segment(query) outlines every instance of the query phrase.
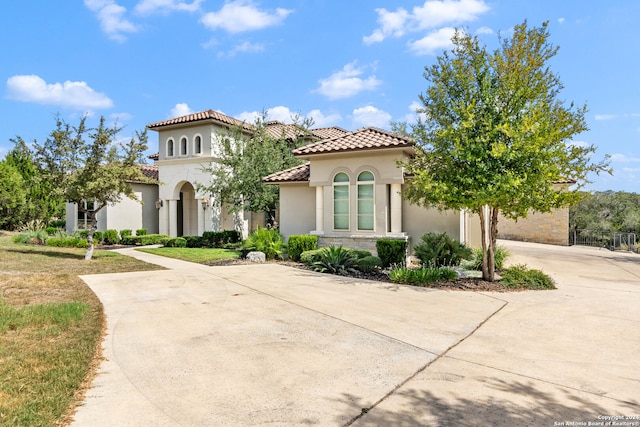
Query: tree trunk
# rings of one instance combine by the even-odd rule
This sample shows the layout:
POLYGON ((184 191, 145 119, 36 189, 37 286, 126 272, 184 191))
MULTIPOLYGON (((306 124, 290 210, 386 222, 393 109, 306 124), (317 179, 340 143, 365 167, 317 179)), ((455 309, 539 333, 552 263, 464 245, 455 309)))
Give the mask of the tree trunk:
POLYGON ((89 262, 92 258, 94 250, 94 242, 93 237, 94 233, 97 229, 96 211, 87 211, 87 217, 89 220, 90 225, 89 232, 87 236, 87 240, 89 245, 85 254, 84 260, 89 262))
POLYGON ((483 252, 482 267, 482 279, 488 281, 495 281, 495 251, 497 234, 498 210, 497 208, 491 208, 488 206, 483 206, 478 208, 478 213, 480 218, 481 228, 482 254, 483 252))

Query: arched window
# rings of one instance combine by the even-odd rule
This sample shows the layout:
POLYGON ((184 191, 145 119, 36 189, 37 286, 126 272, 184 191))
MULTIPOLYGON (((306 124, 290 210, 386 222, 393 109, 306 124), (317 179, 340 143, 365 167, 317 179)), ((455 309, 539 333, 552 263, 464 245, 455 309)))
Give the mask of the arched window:
POLYGON ((173 157, 174 155, 174 143, 173 139, 169 139, 167 142, 167 157, 173 157))
POLYGON ((202 152, 202 139, 200 135, 197 135, 194 140, 194 154, 201 154, 202 152))
POLYGON ((349 176, 345 173, 341 172, 336 174, 333 180, 333 228, 336 230, 349 230, 349 176))
POLYGON ((185 156, 187 155, 187 139, 186 137, 182 137, 180 143, 180 155, 185 156))
POLYGON ((363 171, 358 175, 357 182, 357 230, 374 231, 374 175, 368 171, 363 171))

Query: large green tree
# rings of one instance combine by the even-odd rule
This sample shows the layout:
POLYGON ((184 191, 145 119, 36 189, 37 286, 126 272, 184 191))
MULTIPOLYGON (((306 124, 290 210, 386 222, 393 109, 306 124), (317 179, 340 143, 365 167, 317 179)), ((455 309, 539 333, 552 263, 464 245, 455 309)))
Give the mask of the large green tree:
POLYGON ((97 227, 97 213, 109 204, 114 204, 126 197, 137 200, 131 184, 135 182, 151 182, 142 173, 139 164, 144 162, 143 154, 147 147, 147 131, 136 132, 136 138, 132 138, 128 143, 119 144, 116 139, 121 127, 106 127, 104 116, 100 118, 99 125, 95 128, 88 128, 84 116, 77 126, 72 126, 58 118, 55 127, 43 145, 35 143, 36 157, 45 177, 53 186, 62 198, 77 205, 79 211, 86 215, 89 225, 88 239, 90 244, 85 256, 85 260, 91 260, 94 248, 93 235, 97 227))
POLYGON ((64 199, 54 191, 53 183, 45 180, 43 174, 34 158, 31 150, 22 138, 18 137, 11 140, 14 144, 14 148, 9 152, 5 158, 6 162, 13 165, 20 173, 25 183, 25 203, 14 214, 12 222, 15 226, 33 221, 41 221, 46 224, 53 218, 61 218, 64 214, 64 199))
POLYGON ((529 28, 526 22, 515 27, 511 38, 501 38, 499 48, 491 52, 475 38, 462 31, 457 31, 452 39, 453 49, 437 58, 435 65, 425 68, 424 76, 430 86, 420 97, 422 118, 413 128, 413 136, 417 144, 417 154, 404 165, 413 176, 404 195, 411 202, 443 209, 463 209, 478 214, 481 223, 483 259, 483 279, 493 281, 495 276, 495 253, 499 213, 510 219, 525 217, 532 211, 545 212, 574 203, 582 193, 557 189, 553 183, 572 178, 581 186, 588 181, 588 173, 608 170, 607 160, 593 164, 590 158, 596 147, 570 144, 573 136, 587 130, 585 118, 586 106, 567 105, 558 97, 563 87, 557 75, 550 70, 549 61, 558 51, 550 42, 547 23, 538 28, 529 28))
POLYGON ((12 164, 4 160, 0 162, 0 229, 11 229, 15 227, 16 223, 15 219, 25 203, 26 198, 25 189, 25 183, 17 168, 12 164))
POLYGON ((304 144, 311 135, 308 129, 313 122, 306 120, 294 120, 296 124, 289 126, 296 132, 286 132, 286 127, 282 127, 282 132, 278 135, 268 130, 263 116, 252 125, 236 126, 220 136, 217 162, 204 169, 213 177, 209 183, 197 183, 198 189, 214 196, 220 204, 225 204, 231 213, 238 213, 244 210, 273 214, 278 206, 279 196, 278 186, 265 184, 261 179, 270 174, 298 165, 302 162, 291 154, 291 150, 304 144))

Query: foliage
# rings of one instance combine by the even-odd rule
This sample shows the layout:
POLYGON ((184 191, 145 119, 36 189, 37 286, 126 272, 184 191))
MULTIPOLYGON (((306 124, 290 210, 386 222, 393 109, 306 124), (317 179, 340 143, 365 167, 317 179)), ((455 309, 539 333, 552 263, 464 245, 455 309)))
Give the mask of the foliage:
POLYGON ((627 232, 638 233, 640 230, 640 194, 625 192, 604 191, 604 192, 585 193, 585 197, 578 203, 570 207, 569 216, 570 229, 616 232, 627 232))
POLYGON ((203 239, 201 236, 184 236, 186 243, 186 247, 189 248, 201 248, 205 247, 203 239))
POLYGON ((187 242, 185 238, 181 237, 177 237, 169 240, 165 243, 165 246, 171 248, 185 248, 187 244, 187 242))
MULTIPOLYGON (((5 227, 12 229, 29 221, 38 220, 48 222, 54 217, 64 215, 64 200, 58 195, 50 182, 46 181, 44 175, 27 144, 18 136, 13 142, 15 146, 6 156, 2 164, 13 166, 22 178, 22 182, 29 184, 19 188, 15 188, 15 196, 20 195, 24 197, 20 206, 11 212, 10 216, 1 216, 5 221, 5 227)), ((2 193, 0 188, 0 199, 2 193)))
POLYGON ((121 240, 121 244, 126 245, 130 245, 137 246, 141 245, 145 246, 148 245, 165 244, 171 238, 167 235, 163 234, 149 234, 141 236, 129 236, 121 240))
POLYGON ((146 235, 148 230, 145 228, 139 228, 141 229, 137 229, 135 233, 137 237, 138 236, 141 236, 146 235))
POLYGON ((45 244, 49 236, 45 230, 28 230, 22 232, 19 234, 14 236, 13 241, 16 243, 43 245, 45 244))
MULTIPOLYGON (((463 263, 464 267, 469 269, 476 270, 482 270, 482 266, 483 254, 481 248, 473 248, 473 253, 471 259, 468 261, 463 263)), ((497 246, 494 252, 495 266, 496 270, 503 270, 504 261, 510 256, 510 253, 506 247, 502 246, 497 246)))
POLYGON ((400 264, 404 265, 406 262, 406 257, 407 243, 405 240, 389 239, 378 239, 376 242, 376 248, 378 255, 382 261, 384 269, 391 265, 400 264))
POLYGON ((57 227, 47 226, 45 229, 46 233, 49 235, 53 235, 59 232, 61 229, 57 227))
POLYGON ((457 273, 449 267, 423 267, 416 269, 411 269, 407 267, 399 265, 395 265, 389 272, 389 279, 393 282, 414 285, 423 285, 435 282, 442 281, 452 280, 457 277, 457 273))
POLYGON ((260 227, 251 234, 243 244, 243 249, 250 251, 259 251, 265 253, 266 258, 268 261, 277 257, 281 257, 286 247, 283 236, 275 229, 269 229, 260 227))
POLYGON ((99 231, 95 231, 93 237, 95 242, 100 243, 102 243, 104 239, 104 232, 99 231))
POLYGON ((226 245, 239 243, 241 240, 241 233, 236 230, 224 230, 220 231, 204 231, 201 240, 201 247, 219 248, 226 245))
POLYGON ((319 254, 322 250, 322 248, 320 249, 310 250, 302 252, 300 256, 300 262, 304 263, 306 265, 310 266, 315 262, 319 260, 319 254))
POLYGON ((317 252, 318 260, 311 265, 314 270, 321 272, 327 272, 333 274, 346 275, 355 272, 357 267, 357 259, 352 255, 350 250, 341 248, 342 246, 331 246, 322 248, 317 252))
POLYGON ((211 174, 212 178, 209 183, 200 183, 196 185, 198 191, 219 196, 218 203, 227 204, 231 213, 238 213, 246 209, 253 212, 273 213, 277 209, 279 198, 278 186, 265 184, 262 178, 272 173, 298 165, 302 162, 291 154, 291 150, 305 144, 310 134, 307 129, 312 123, 308 120, 301 121, 296 119, 295 127, 300 131, 293 139, 284 133, 278 137, 273 136, 266 130, 264 116, 255 121, 254 125, 244 124, 232 128, 227 134, 222 136, 219 142, 220 152, 215 155, 220 159, 214 166, 204 168, 204 171, 211 174))
POLYGON ((503 270, 501 274, 502 278, 501 283, 508 287, 521 288, 525 288, 534 290, 547 289, 556 289, 553 279, 539 270, 532 269, 528 269, 526 265, 521 264, 503 270))
POLYGON ((355 258, 357 259, 361 259, 367 257, 372 256, 371 252, 366 250, 354 249, 348 249, 351 251, 351 255, 355 258))
POLYGON ((114 229, 109 229, 104 231, 103 236, 103 241, 105 245, 114 245, 119 243, 120 239, 118 233, 118 231, 114 229))
POLYGON ((190 248, 163 247, 159 248, 138 248, 139 251, 182 260, 197 263, 205 263, 230 259, 237 259, 241 255, 239 251, 219 248, 190 248))
POLYGON ((291 235, 288 239, 287 245, 288 249, 288 254, 290 259, 297 262, 300 261, 300 257, 303 252, 317 249, 318 240, 318 236, 308 235, 291 235))
POLYGON ((557 75, 550 70, 549 61, 556 55, 557 49, 549 43, 548 22, 538 28, 528 28, 526 23, 515 26, 511 38, 500 40, 500 47, 491 53, 476 38, 458 30, 452 39, 454 49, 437 58, 436 65, 425 67, 424 77, 431 85, 420 95, 422 119, 413 127, 417 155, 403 164, 413 177, 403 194, 410 202, 441 209, 468 210, 478 215, 481 221, 483 257, 483 279, 493 281, 495 272, 493 254, 496 244, 499 212, 511 220, 526 216, 530 211, 547 212, 553 209, 569 205, 581 197, 581 193, 554 188, 553 183, 570 178, 576 180, 579 187, 588 182, 588 173, 608 171, 608 160, 592 164, 590 158, 596 147, 568 143, 573 137, 587 129, 585 118, 586 107, 566 106, 559 97, 562 85, 557 75))
POLYGON ((57 247, 82 248, 88 248, 88 241, 78 236, 67 235, 65 236, 55 236, 49 237, 46 241, 47 246, 57 247))
POLYGON ((72 126, 57 117, 55 128, 43 144, 34 143, 36 163, 42 172, 43 180, 49 183, 55 196, 77 205, 79 212, 86 216, 89 224, 89 232, 88 237, 89 247, 84 258, 90 261, 94 250, 93 233, 97 228, 97 213, 107 205, 119 202, 123 196, 137 200, 131 184, 135 182, 154 182, 149 178, 145 177, 137 164, 145 162, 144 152, 147 148, 147 131, 136 132, 136 138, 131 138, 127 144, 116 144, 117 136, 121 128, 116 127, 108 128, 104 117, 100 118, 99 125, 95 128, 87 128, 85 116, 80 119, 78 126, 72 126))
POLYGON ((0 229, 14 229, 18 225, 20 217, 19 214, 26 202, 25 183, 22 177, 16 167, 6 161, 0 162, 0 229))
POLYGON ((120 238, 125 238, 123 237, 131 236, 132 234, 132 230, 130 229, 122 229, 124 230, 120 230, 120 238))
POLYGON ((359 270, 365 273, 371 273, 381 268, 382 266, 382 261, 379 257, 370 255, 361 258, 357 258, 356 262, 358 270, 359 270))
POLYGON ((426 233, 421 238, 421 242, 414 247, 414 254, 420 259, 423 266, 437 267, 446 266, 458 266, 463 259, 469 259, 472 255, 472 251, 462 243, 452 238, 446 233, 426 233))

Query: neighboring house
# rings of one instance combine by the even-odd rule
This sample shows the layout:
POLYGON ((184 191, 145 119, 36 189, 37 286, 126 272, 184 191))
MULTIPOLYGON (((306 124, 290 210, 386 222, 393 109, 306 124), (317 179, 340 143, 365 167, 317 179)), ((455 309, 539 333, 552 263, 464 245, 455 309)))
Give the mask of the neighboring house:
MULTIPOLYGON (((113 229, 117 230, 128 229, 134 231, 145 227, 148 233, 158 233, 158 214, 155 204, 158 199, 158 184, 140 183, 132 183, 134 193, 139 201, 133 200, 123 195, 121 202, 114 205, 109 205, 101 209, 97 215, 98 231, 113 229)), ((76 205, 72 203, 66 203, 66 229, 70 231, 88 228, 86 215, 77 209, 76 205)), ((140 165, 143 173, 146 177, 158 181, 158 167, 154 165, 140 165)))
MULTIPOLYGON (((410 204, 400 196, 408 178, 398 162, 414 155, 414 143, 409 139, 372 127, 351 131, 336 127, 306 130, 298 126, 272 121, 265 123, 265 130, 273 137, 293 141, 303 138, 308 144, 292 151, 304 164, 265 177, 264 181, 280 187, 279 227, 285 237, 295 234, 318 234, 321 245, 341 244, 375 251, 375 241, 381 237, 405 239, 412 245, 426 232, 443 232, 471 246, 480 246, 479 220, 466 212, 450 211, 443 212, 410 204)), ((151 157, 155 165, 142 167, 145 174, 158 180, 159 185, 134 183, 134 190, 143 204, 126 198, 120 204, 103 208, 98 216, 98 230, 147 228, 149 233, 157 232, 171 236, 200 235, 205 231, 236 229, 245 235, 265 223, 265 213, 244 212, 232 214, 212 195, 198 191, 198 184, 208 184, 213 177, 203 169, 215 167, 219 157, 220 142, 232 127, 239 127, 250 134, 256 129, 251 125, 213 110, 209 110, 150 124, 149 129, 158 132, 158 153, 151 157)), ((568 233, 568 209, 548 214, 535 214, 516 223, 502 218, 499 225, 500 237, 566 245, 568 233)), ((67 230, 83 228, 84 222, 73 205, 67 205, 67 230)))

